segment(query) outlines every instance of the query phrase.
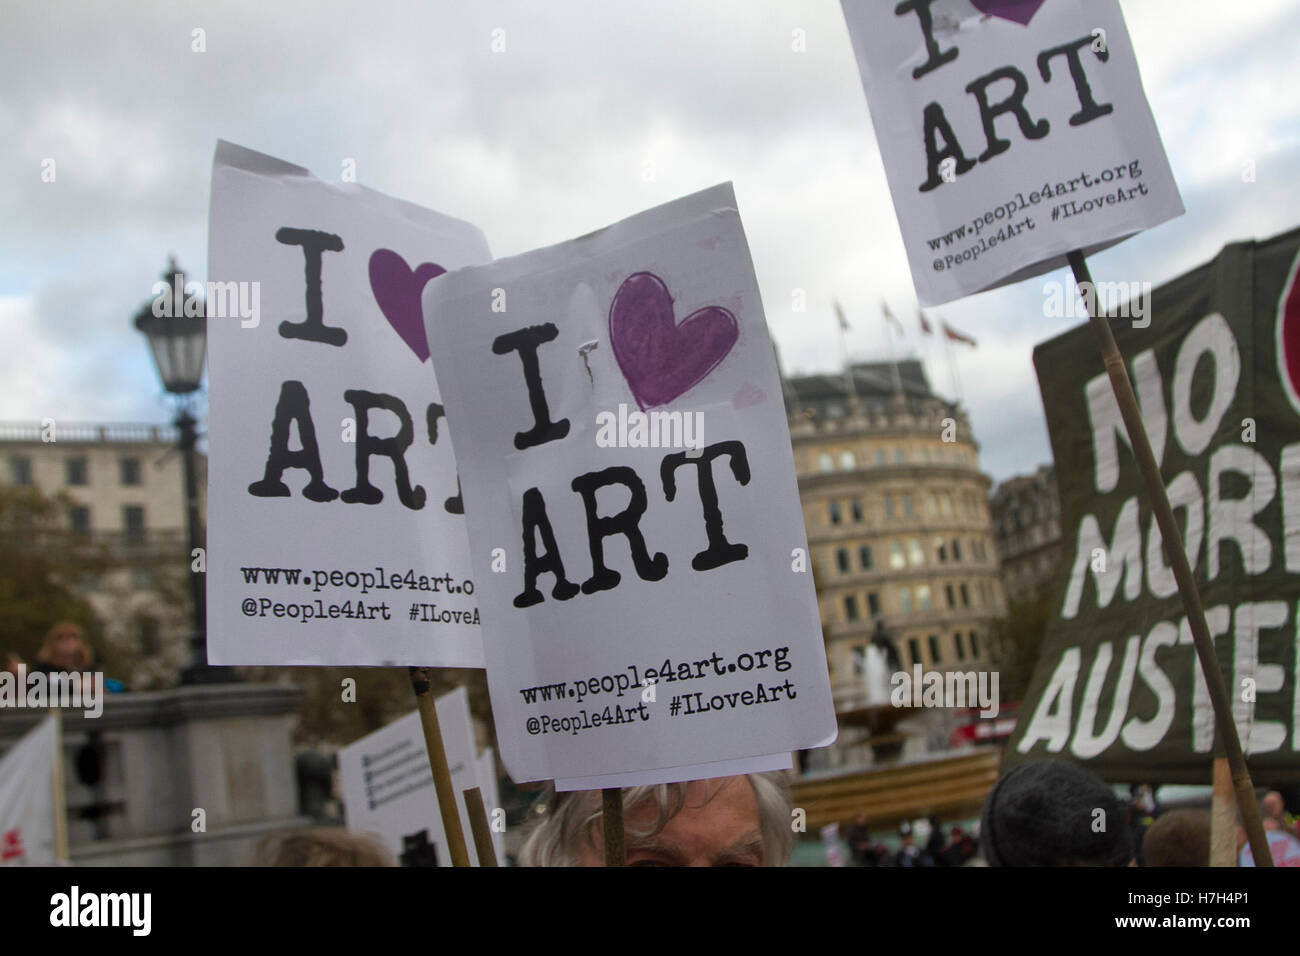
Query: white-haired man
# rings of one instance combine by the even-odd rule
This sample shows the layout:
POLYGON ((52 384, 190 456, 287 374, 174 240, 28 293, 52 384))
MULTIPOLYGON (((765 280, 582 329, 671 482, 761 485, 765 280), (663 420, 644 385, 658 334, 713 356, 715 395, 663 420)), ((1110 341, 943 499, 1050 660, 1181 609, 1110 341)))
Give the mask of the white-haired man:
MULTIPOLYGON (((785 773, 759 773, 746 775, 622 789, 627 866, 784 866, 794 848, 790 793, 785 773)), ((603 866, 605 861, 600 791, 554 792, 550 787, 538 803, 541 818, 522 846, 519 861, 521 866, 603 866)))

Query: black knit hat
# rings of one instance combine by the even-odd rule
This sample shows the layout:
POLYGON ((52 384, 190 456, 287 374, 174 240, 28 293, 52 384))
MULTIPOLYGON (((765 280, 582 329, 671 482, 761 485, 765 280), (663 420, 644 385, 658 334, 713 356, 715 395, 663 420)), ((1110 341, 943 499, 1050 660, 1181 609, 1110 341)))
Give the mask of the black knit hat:
POLYGON ((1125 866, 1133 859, 1134 851, 1127 806, 1114 794, 1111 788, 1089 771, 1067 761, 1048 759, 1018 765, 1001 777, 987 796, 981 820, 981 847, 989 866, 1055 866, 1070 865, 1125 866))

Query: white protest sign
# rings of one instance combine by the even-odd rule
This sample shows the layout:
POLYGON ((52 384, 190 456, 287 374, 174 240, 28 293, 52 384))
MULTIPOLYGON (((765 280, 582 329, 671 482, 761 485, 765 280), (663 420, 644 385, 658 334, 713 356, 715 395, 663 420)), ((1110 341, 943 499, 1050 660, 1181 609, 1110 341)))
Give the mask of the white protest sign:
MULTIPOLYGON (((338 751, 338 763, 348 831, 375 835, 401 864, 422 866, 430 845, 434 848, 439 866, 451 866, 450 850, 443 827, 419 714, 414 712, 338 751)), ((479 776, 479 758, 475 757, 472 722, 465 689, 459 688, 435 701, 439 723, 471 864, 478 865, 463 790, 482 785, 479 776)))
POLYGON ((819 620, 778 371, 734 197, 729 183, 654 209, 577 240, 446 276, 425 290, 424 305, 433 356, 455 437, 483 616, 485 650, 499 745, 512 779, 522 781, 649 772, 708 764, 825 745, 836 731, 819 620))
POLYGON ((474 226, 354 185, 324 183, 300 168, 222 141, 215 152, 211 202, 208 307, 210 402, 207 552, 208 652, 212 664, 267 664, 483 666, 478 612, 455 464, 436 381, 431 373, 419 296, 424 285, 444 271, 490 260, 485 240, 474 226), (225 313, 231 301, 253 305, 244 316, 225 313))
POLYGON ((935 305, 1063 267, 1071 250, 1093 253, 1183 213, 1183 207, 1143 87, 1118 0, 841 0, 921 305, 935 305))
POLYGON ((46 866, 56 863, 55 816, 53 799, 54 761, 62 758, 56 752, 59 736, 55 722, 56 718, 52 716, 44 719, 16 743, 0 760, 0 866, 46 866))

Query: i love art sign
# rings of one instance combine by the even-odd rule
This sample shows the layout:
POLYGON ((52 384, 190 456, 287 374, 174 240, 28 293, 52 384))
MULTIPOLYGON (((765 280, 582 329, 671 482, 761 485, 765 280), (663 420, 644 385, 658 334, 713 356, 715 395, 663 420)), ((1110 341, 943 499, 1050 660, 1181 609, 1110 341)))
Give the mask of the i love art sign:
POLYGON ((420 296, 427 283, 447 271, 490 260, 486 241, 474 226, 358 186, 322 182, 300 167, 221 141, 215 155, 211 195, 208 318, 210 404, 207 553, 208 659, 215 664, 266 664, 482 666, 479 602, 469 558, 460 487, 437 383, 432 375, 420 296), (259 303, 253 314, 222 314, 228 301, 259 303))
POLYGON ((484 646, 500 750, 515 781, 553 778, 563 788, 711 776, 759 767, 764 757, 829 743, 836 728, 779 375, 734 195, 728 183, 651 210, 580 239, 487 265, 454 271, 425 287, 423 303, 431 354, 455 439, 483 620, 484 646))

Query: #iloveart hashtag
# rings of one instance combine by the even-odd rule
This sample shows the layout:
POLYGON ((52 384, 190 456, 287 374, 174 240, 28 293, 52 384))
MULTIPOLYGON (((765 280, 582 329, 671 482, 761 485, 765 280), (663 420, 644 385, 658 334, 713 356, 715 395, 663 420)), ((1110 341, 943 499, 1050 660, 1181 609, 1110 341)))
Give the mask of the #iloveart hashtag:
POLYGON ((1059 219, 1060 211, 1060 206, 1053 206, 1052 210, 1051 217, 1053 221, 1057 221, 1059 219))
POLYGON ((413 603, 410 608, 409 613, 409 620, 414 621, 418 619, 420 612, 420 607, 419 603, 413 603))
POLYGON ((678 715, 681 705, 679 696, 674 696, 670 704, 670 716, 678 715))

